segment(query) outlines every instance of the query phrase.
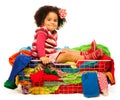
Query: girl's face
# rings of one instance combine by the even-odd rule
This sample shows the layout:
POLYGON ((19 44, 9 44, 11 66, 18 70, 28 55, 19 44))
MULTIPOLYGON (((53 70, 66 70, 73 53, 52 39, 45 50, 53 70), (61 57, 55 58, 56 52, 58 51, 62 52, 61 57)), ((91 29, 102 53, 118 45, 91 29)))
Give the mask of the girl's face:
POLYGON ((58 27, 58 18, 57 14, 53 12, 49 12, 45 19, 44 18, 44 22, 43 25, 47 27, 48 30, 52 32, 53 31, 57 29, 58 27))

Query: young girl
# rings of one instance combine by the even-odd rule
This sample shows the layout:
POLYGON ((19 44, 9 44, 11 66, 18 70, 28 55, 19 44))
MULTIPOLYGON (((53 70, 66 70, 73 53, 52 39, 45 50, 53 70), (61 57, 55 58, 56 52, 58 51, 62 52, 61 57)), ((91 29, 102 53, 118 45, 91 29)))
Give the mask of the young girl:
POLYGON ((57 30, 59 29, 63 26, 66 21, 66 14, 67 14, 65 9, 57 8, 59 7, 45 5, 45 6, 39 8, 35 14, 34 18, 35 18, 36 23, 38 27, 38 29, 36 29, 36 33, 34 37, 34 41, 32 45, 32 56, 36 59, 40 59, 44 65, 52 61, 53 62, 61 62, 74 61, 88 59, 98 59, 102 54, 102 50, 100 49, 96 50, 95 43, 95 41, 93 41, 94 46, 90 46, 92 47, 89 49, 93 49, 91 53, 87 52, 81 52, 68 49, 66 49, 56 50, 57 44, 57 37, 58 39, 57 30))
POLYGON ((56 50, 57 44, 57 40, 58 36, 57 31, 59 29, 63 26, 66 21, 65 16, 66 18, 66 10, 64 9, 59 8, 52 6, 47 6, 47 5, 38 9, 38 11, 36 12, 34 17, 37 25, 38 27, 35 32, 36 32, 35 37, 34 35, 34 40, 32 44, 31 53, 31 55, 29 56, 22 54, 18 55, 15 60, 9 77, 8 80, 5 81, 4 86, 5 87, 10 89, 14 89, 18 87, 17 86, 15 82, 16 75, 24 75, 23 70, 29 63, 31 60, 36 59, 41 60, 43 64, 46 64, 52 62, 65 62, 69 61, 74 62, 72 61, 76 62, 77 60, 92 59, 97 59, 102 56, 102 51, 101 49, 97 49, 94 40, 93 42, 90 49, 88 51, 84 52, 76 51, 68 49, 66 49, 56 50), (92 53, 89 53, 90 52, 92 53))

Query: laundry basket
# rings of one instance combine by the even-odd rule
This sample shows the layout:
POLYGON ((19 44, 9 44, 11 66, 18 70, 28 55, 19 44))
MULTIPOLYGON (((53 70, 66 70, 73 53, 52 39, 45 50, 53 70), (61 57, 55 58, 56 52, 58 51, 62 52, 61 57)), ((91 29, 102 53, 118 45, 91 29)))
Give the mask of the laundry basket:
POLYGON ((82 78, 81 78, 84 73, 89 72, 99 72, 103 73, 107 72, 110 65, 110 60, 79 60, 79 61, 75 63, 71 62, 65 63, 52 63, 45 65, 42 64, 41 61, 37 60, 32 60, 26 67, 23 71, 24 74, 23 75, 19 75, 18 78, 19 83, 21 90, 23 94, 35 94, 33 95, 40 94, 68 94, 79 93, 83 93, 82 82, 82 78))

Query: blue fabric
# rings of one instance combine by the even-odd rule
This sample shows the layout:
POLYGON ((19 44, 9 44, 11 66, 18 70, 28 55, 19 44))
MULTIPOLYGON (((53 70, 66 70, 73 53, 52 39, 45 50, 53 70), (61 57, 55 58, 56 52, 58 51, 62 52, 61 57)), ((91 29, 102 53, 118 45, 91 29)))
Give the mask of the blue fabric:
POLYGON ((31 61, 29 66, 30 68, 34 68, 40 63, 36 62, 33 61, 32 63, 31 61))
POLYGON ((31 49, 31 47, 29 46, 25 47, 23 47, 18 51, 26 50, 30 51, 31 49))
POLYGON ((90 98, 90 97, 94 97, 99 96, 100 92, 98 81, 97 75, 96 72, 87 72, 83 74, 82 77, 82 87, 84 96, 90 98))
POLYGON ((16 75, 21 74, 23 74, 22 71, 28 64, 30 61, 30 60, 34 59, 32 57, 21 54, 17 56, 15 60, 14 64, 12 68, 12 70, 8 79, 11 83, 16 81, 15 80, 16 75))
POLYGON ((90 61, 86 62, 86 61, 80 66, 78 67, 81 68, 94 68, 97 64, 98 66, 98 61, 90 61))
POLYGON ((74 73, 79 72, 79 68, 62 68, 60 69, 64 72, 70 73, 74 73))
POLYGON ((85 68, 94 68, 97 64, 98 66, 98 61, 87 61, 89 62, 84 62, 82 65, 77 68, 72 68, 70 67, 68 68, 66 67, 60 69, 64 72, 72 73, 75 73, 80 71, 80 69, 85 68))

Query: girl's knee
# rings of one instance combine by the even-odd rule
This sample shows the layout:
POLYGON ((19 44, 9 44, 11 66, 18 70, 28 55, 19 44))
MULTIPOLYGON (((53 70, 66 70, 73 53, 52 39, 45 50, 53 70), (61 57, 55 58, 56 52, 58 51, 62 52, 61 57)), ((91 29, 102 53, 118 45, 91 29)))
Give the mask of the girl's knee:
POLYGON ((67 60, 70 56, 71 55, 67 52, 62 52, 62 54, 61 52, 57 58, 56 57, 56 62, 66 62, 67 60))

